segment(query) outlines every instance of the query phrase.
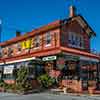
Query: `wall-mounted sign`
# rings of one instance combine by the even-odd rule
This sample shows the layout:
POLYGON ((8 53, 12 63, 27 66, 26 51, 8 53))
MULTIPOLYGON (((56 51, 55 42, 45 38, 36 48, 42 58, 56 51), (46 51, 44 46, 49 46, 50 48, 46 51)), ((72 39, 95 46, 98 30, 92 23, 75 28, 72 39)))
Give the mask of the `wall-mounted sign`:
POLYGON ((22 49, 27 49, 31 48, 32 41, 30 40, 32 39, 27 39, 29 40, 23 41, 21 43, 22 49))
POLYGON ((73 56, 69 55, 64 58, 67 60, 71 60, 76 61, 80 60, 80 57, 78 56, 73 56))
POLYGON ((4 66, 4 74, 12 74, 13 73, 14 65, 6 65, 8 66, 4 66))
POLYGON ((46 57, 44 57, 43 56, 42 61, 49 61, 56 60, 58 58, 55 56, 50 56, 46 57))

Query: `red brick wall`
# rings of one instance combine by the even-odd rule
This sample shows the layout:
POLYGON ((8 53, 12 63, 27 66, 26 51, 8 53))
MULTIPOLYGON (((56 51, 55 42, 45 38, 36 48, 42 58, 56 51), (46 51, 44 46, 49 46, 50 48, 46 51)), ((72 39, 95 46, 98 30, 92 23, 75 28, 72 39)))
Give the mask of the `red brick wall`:
POLYGON ((81 34, 83 36, 84 40, 84 45, 86 46, 84 46, 86 51, 89 51, 90 49, 90 41, 88 36, 86 32, 85 34, 85 32, 82 28, 77 21, 72 21, 71 23, 64 25, 61 29, 61 43, 60 41, 61 45, 61 46, 68 47, 68 32, 71 32, 69 31, 74 32, 77 34, 81 34))

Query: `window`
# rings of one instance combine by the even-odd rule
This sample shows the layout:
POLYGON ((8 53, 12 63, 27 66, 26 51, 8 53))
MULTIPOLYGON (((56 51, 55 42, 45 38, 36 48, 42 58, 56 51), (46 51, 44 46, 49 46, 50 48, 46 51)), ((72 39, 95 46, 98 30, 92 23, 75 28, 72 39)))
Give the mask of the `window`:
POLYGON ((83 38, 82 35, 74 33, 75 32, 69 32, 68 39, 69 46, 79 48, 83 48, 84 46, 83 38))
POLYGON ((3 78, 6 79, 14 79, 14 78, 13 74, 4 74, 3 78))
POLYGON ((40 46, 40 40, 39 36, 35 36, 34 39, 34 47, 36 48, 40 46))
POLYGON ((9 57, 12 56, 13 50, 10 46, 8 49, 8 55, 9 57))
POLYGON ((49 31, 47 34, 46 32, 45 42, 46 40, 46 45, 52 44, 51 43, 51 35, 49 31))
POLYGON ((18 42, 17 47, 18 51, 21 52, 21 44, 19 43, 18 42))

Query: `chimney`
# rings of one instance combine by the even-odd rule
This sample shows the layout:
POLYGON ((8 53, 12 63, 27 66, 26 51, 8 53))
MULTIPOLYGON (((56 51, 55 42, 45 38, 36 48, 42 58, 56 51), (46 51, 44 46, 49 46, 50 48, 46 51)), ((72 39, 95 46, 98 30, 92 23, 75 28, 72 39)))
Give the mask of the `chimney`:
POLYGON ((21 32, 17 30, 16 33, 16 37, 21 36, 21 32))
POLYGON ((76 10, 75 6, 73 6, 71 5, 69 9, 69 16, 70 18, 75 16, 76 14, 76 10))

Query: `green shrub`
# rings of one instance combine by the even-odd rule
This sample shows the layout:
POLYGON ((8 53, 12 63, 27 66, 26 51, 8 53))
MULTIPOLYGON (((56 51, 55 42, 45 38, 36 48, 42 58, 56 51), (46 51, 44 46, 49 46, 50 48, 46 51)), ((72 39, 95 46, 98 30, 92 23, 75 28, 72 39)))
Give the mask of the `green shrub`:
POLYGON ((4 83, 5 84, 1 79, 0 81, 0 87, 4 87, 4 83))
POLYGON ((46 74, 42 74, 44 75, 40 75, 37 79, 43 88, 48 88, 52 86, 54 82, 54 81, 51 77, 46 74))
POLYGON ((32 86, 30 81, 28 80, 27 80, 29 73, 28 68, 27 68, 24 66, 23 66, 17 71, 16 82, 16 89, 22 91, 28 90, 33 88, 32 87, 32 86))

